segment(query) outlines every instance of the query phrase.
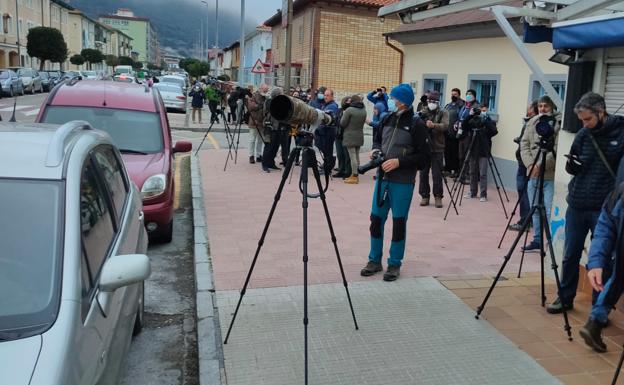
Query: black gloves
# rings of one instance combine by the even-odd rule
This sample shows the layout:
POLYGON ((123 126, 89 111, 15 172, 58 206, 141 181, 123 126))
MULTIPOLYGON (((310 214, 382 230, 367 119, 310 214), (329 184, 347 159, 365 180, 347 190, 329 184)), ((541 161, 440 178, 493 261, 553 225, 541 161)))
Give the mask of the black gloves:
POLYGON ((583 168, 583 165, 578 155, 574 154, 568 154, 564 156, 569 159, 567 160, 565 168, 568 173, 575 176, 582 172, 583 168))

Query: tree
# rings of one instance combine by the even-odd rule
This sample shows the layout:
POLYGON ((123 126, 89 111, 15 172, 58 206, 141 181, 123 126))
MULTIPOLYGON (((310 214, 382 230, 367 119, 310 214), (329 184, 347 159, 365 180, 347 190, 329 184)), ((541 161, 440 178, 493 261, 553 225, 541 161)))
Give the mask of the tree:
POLYGON ((208 63, 204 61, 201 62, 197 60, 189 64, 185 69, 189 74, 189 75, 193 77, 198 78, 204 75, 208 75, 209 71, 209 63, 208 63))
POLYGON ((124 56, 120 56, 118 61, 118 65, 132 65, 134 62, 132 58, 130 57, 124 56))
POLYGON ((84 48, 81 52, 80 56, 81 55, 88 64, 88 68, 91 69, 92 64, 99 63, 101 63, 105 58, 101 51, 94 49, 84 48))
POLYGON ((144 63, 136 61, 138 62, 133 62, 131 65, 133 69, 138 71, 139 70, 143 68, 143 64, 144 63))
POLYGON ((191 73, 191 66, 201 62, 197 59, 193 58, 184 58, 179 61, 179 67, 184 70, 190 73, 191 73))
POLYGON ((44 70, 45 61, 55 62, 59 63, 63 62, 67 59, 68 51, 66 43, 62 34, 58 29, 47 27, 36 27, 30 29, 27 36, 27 51, 29 56, 38 58, 40 61, 40 70, 44 70))
POLYGON ((226 74, 222 74, 217 77, 218 80, 223 81, 230 81, 230 77, 226 74))
POLYGON ((105 61, 107 65, 111 67, 116 67, 118 64, 119 66, 119 59, 117 56, 113 55, 106 55, 105 61))
POLYGON ((75 54, 70 58, 70 62, 75 65, 79 66, 83 64, 84 64, 85 60, 80 54, 75 54))
POLYGON ((161 68, 157 65, 153 63, 148 63, 147 65, 147 69, 150 70, 156 70, 161 68))

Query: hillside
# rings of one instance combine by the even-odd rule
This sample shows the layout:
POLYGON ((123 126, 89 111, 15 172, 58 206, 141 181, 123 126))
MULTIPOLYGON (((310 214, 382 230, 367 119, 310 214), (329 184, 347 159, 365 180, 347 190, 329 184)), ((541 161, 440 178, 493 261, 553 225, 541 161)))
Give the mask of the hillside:
MULTIPOLYGON (((70 4, 96 19, 99 15, 112 13, 118 8, 129 8, 138 16, 150 18, 157 33, 162 49, 173 51, 183 56, 190 56, 199 37, 200 23, 200 16, 205 23, 207 16, 207 9, 199 0, 192 2, 180 0, 70 0, 70 4)), ((220 10, 219 31, 219 43, 222 48, 240 38, 240 15, 220 10)), ((215 32, 214 23, 214 14, 211 14, 210 19, 209 42, 210 46, 214 45, 215 32)), ((250 30, 254 27, 254 22, 248 21, 245 29, 250 30)))

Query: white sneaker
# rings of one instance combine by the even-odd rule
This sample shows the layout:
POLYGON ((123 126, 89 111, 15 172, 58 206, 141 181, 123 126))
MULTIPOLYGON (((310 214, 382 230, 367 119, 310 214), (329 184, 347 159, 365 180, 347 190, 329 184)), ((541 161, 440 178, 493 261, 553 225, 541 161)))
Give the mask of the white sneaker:
POLYGON ((481 197, 480 200, 480 202, 487 202, 487 198, 485 197, 481 197))
POLYGON ((476 197, 474 196, 473 196, 469 193, 468 193, 464 195, 464 198, 467 199, 472 199, 476 197))

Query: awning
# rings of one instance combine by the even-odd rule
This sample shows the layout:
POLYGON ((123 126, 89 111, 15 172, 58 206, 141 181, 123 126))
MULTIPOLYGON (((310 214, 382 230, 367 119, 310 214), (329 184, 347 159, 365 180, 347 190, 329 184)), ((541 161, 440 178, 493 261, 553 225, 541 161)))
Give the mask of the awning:
POLYGON ((576 21, 557 23, 553 24, 553 48, 558 49, 583 49, 598 48, 618 46, 624 46, 624 14, 619 13, 614 15, 601 16, 588 18, 576 21))

